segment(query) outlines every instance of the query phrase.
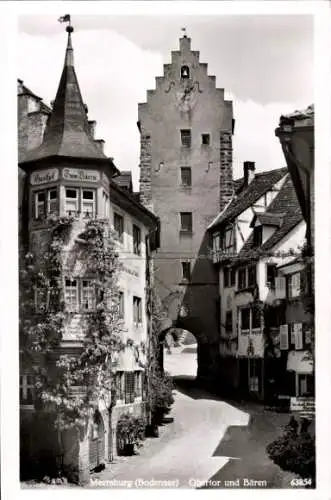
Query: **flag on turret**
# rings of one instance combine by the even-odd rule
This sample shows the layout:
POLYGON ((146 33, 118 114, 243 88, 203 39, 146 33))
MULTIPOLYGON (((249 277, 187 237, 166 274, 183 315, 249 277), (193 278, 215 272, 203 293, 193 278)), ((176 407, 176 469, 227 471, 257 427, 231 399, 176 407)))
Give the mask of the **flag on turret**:
POLYGON ((62 23, 65 22, 70 22, 71 19, 69 14, 67 14, 63 16, 58 19, 58 21, 62 23))

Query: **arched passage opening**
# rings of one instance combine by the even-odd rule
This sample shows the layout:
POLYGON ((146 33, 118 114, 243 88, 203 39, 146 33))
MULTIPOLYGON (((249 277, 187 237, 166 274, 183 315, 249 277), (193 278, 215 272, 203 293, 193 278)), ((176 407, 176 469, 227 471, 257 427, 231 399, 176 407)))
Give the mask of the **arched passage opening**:
POLYGON ((198 362, 197 361, 197 341, 194 335, 190 331, 180 328, 172 328, 167 333, 164 340, 163 350, 163 364, 164 370, 174 377, 185 377, 191 379, 196 379, 197 375, 198 362))

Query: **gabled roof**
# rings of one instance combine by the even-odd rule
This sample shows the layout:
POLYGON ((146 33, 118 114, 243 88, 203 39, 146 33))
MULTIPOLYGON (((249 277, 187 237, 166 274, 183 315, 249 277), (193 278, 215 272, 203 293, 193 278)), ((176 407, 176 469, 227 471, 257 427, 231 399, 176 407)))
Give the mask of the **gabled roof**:
MULTIPOLYGON (((278 218, 280 214, 286 214, 283 218, 282 224, 278 227, 268 240, 260 248, 260 250, 269 251, 276 245, 293 229, 301 222, 304 221, 291 178, 289 174, 284 184, 280 191, 267 210, 264 215, 273 217, 275 214, 278 218)), ((239 254, 242 257, 254 251, 253 240, 253 232, 245 243, 239 254)))
POLYGON ((131 171, 121 171, 119 176, 114 177, 114 181, 121 187, 128 190, 130 192, 132 192, 133 187, 132 180, 132 175, 131 171))
POLYGON ((288 171, 286 167, 277 169, 255 174, 254 178, 246 188, 242 189, 243 185, 243 179, 239 179, 235 181, 235 191, 238 193, 230 203, 227 208, 220 213, 209 227, 208 229, 214 229, 218 226, 231 222, 239 215, 255 203, 281 179, 288 171))
POLYGON ((28 152, 21 163, 33 162, 50 157, 60 157, 102 161, 109 164, 114 171, 115 169, 113 163, 103 152, 99 145, 94 140, 89 131, 89 127, 86 107, 83 102, 74 66, 73 55, 73 50, 71 40, 72 26, 67 26, 68 38, 64 65, 59 85, 51 113, 46 126, 43 142, 39 147, 28 152))

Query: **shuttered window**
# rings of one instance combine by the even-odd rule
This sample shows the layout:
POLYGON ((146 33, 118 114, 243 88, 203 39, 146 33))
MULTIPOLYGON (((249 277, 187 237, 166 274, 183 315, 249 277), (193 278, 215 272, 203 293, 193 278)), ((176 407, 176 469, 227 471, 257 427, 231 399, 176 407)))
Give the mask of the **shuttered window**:
POLYGON ((135 376, 134 372, 125 372, 125 403, 130 403, 134 402, 135 394, 135 376))

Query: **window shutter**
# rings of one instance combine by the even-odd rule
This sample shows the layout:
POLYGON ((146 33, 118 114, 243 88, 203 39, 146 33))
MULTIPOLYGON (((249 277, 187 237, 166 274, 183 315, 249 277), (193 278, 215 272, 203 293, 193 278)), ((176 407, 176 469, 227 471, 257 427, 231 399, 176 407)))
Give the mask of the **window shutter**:
POLYGON ((295 343, 295 348, 296 350, 300 350, 303 349, 302 327, 302 323, 297 323, 293 325, 294 329, 295 343))
POLYGON ((283 350, 287 350, 289 349, 288 336, 288 325, 280 325, 280 349, 283 350))
POLYGON ((284 277, 276 277, 275 280, 275 294, 277 299, 282 299, 286 297, 286 278, 284 277))

